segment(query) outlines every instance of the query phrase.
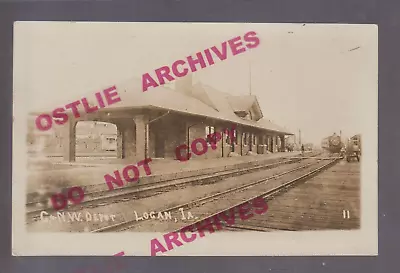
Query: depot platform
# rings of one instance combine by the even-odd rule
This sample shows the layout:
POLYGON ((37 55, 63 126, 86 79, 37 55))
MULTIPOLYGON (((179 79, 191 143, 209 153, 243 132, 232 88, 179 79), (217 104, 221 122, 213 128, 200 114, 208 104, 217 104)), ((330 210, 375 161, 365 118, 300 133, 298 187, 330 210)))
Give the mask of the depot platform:
MULTIPOLYGON (((136 165, 137 162, 126 162, 115 164, 105 161, 100 164, 98 160, 94 160, 90 164, 86 159, 81 162, 76 162, 72 163, 64 162, 47 162, 48 169, 32 170, 29 175, 27 189, 28 201, 40 192, 59 192, 74 186, 80 186, 87 192, 103 190, 109 190, 103 176, 107 174, 113 175, 116 170, 122 171, 125 166, 131 164, 136 165)), ((140 171, 140 177, 138 182, 128 183, 124 183, 123 187, 141 185, 151 183, 188 177, 198 175, 213 173, 223 171, 262 165, 276 162, 285 158, 298 157, 301 152, 282 152, 270 154, 232 157, 222 159, 192 160, 181 162, 176 160, 160 159, 154 159, 149 164, 151 171, 151 175, 147 176, 144 171, 143 167, 139 167, 140 171)), ((121 188, 116 186, 115 189, 121 188)))

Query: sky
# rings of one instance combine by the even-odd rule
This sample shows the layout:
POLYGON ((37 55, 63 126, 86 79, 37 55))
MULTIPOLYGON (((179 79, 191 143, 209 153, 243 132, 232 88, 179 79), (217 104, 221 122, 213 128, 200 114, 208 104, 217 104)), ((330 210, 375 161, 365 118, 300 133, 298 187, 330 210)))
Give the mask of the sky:
MULTIPOLYGON (((19 99, 29 100, 29 109, 35 109, 50 105, 59 106, 81 98, 83 94, 123 82, 133 77, 141 78, 142 74, 181 59, 213 46, 220 47, 222 42, 254 30, 260 39, 260 45, 256 48, 218 62, 213 66, 202 69, 193 74, 194 82, 200 81, 217 89, 235 95, 249 94, 251 80, 251 94, 257 96, 264 117, 293 132, 301 130, 303 142, 320 143, 323 138, 341 130, 348 137, 358 133, 364 133, 369 121, 363 117, 377 105, 377 82, 378 78, 377 55, 377 30, 374 26, 360 25, 245 24, 145 23, 85 23, 63 22, 20 22, 15 25, 14 44, 14 91, 19 91, 14 99, 17 108, 19 99)), ((174 88, 174 82, 166 85, 174 88)))

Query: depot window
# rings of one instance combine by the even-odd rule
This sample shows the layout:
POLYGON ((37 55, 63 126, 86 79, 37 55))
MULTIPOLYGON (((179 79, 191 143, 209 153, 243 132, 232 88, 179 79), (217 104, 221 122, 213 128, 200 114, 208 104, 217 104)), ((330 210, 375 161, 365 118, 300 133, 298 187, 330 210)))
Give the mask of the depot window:
POLYGON ((213 138, 211 137, 210 139, 209 135, 214 134, 215 130, 215 127, 211 126, 206 126, 206 139, 208 143, 216 143, 215 138, 213 138))
MULTIPOLYGON (((233 143, 236 144, 237 144, 237 131, 236 129, 232 129, 233 131, 233 141, 234 139, 233 143)), ((232 144, 231 139, 232 137, 229 133, 226 138, 226 143, 228 144, 232 144)))
POLYGON ((235 144, 238 144, 237 134, 237 130, 235 128, 234 131, 234 136, 235 144))

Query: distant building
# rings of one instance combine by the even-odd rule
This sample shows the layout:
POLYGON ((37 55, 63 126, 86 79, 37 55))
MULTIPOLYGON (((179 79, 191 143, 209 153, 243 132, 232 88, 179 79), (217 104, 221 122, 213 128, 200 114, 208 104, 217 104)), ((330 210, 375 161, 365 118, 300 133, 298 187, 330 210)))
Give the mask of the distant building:
MULTIPOLYGON (((86 121, 82 122, 79 122, 76 127, 76 135, 75 142, 77 154, 92 154, 108 152, 116 152, 117 148, 116 142, 117 136, 117 129, 114 124, 95 121, 86 121)), ((62 156, 63 150, 63 128, 59 126, 55 126, 47 131, 41 131, 37 129, 36 130, 34 116, 30 116, 28 123, 28 134, 27 138, 28 150, 32 153, 37 153, 39 152, 51 156, 62 156)))

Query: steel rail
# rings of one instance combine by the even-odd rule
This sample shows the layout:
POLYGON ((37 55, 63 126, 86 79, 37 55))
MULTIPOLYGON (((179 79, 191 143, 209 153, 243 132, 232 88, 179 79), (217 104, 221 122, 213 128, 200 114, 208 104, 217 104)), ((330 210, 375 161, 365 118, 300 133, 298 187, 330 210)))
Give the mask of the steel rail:
MULTIPOLYGON (((208 174, 195 174, 191 175, 177 179, 171 178, 158 182, 154 182, 143 185, 133 185, 122 188, 113 190, 116 191, 121 191, 128 190, 132 188, 136 190, 143 188, 154 186, 156 190, 158 187, 169 186, 167 185, 158 186, 163 183, 167 184, 171 182, 171 181, 182 180, 190 178, 195 178, 199 176, 205 176, 208 174)), ((280 158, 288 161, 282 161, 273 163, 266 165, 262 162, 272 159, 266 159, 260 162, 261 165, 248 168, 247 167, 243 167, 239 169, 227 170, 220 171, 214 173, 217 177, 219 173, 226 172, 239 173, 244 170, 255 170, 258 168, 268 167, 277 164, 281 164, 279 163, 285 164, 285 162, 296 161, 291 159, 302 159, 294 156, 292 157, 284 157, 280 158)), ((108 193, 111 191, 109 190, 100 190, 92 192, 85 192, 85 196, 89 196, 97 194, 108 193)), ((26 206, 33 206, 37 204, 42 203, 47 201, 47 199, 43 199, 32 202, 26 203, 26 206)), ((305 157, 303 159, 314 158, 312 157, 305 157)), ((314 156, 320 155, 322 153, 318 153, 314 156)), ((212 168, 208 168, 206 169, 212 171, 212 168)), ((243 164, 242 162, 238 165, 243 164)), ((88 187, 93 186, 92 184, 88 187)))
MULTIPOLYGON (((151 191, 163 190, 163 189, 183 187, 188 184, 193 183, 198 184, 204 183, 204 181, 215 179, 224 179, 225 176, 233 176, 237 175, 239 176, 243 174, 263 169, 267 169, 286 164, 300 162, 301 160, 296 159, 294 160, 290 159, 269 164, 246 168, 222 171, 211 174, 199 174, 177 179, 172 179, 160 182, 151 183, 151 184, 140 185, 132 189, 128 187, 124 189, 118 189, 120 192, 113 193, 100 197, 87 200, 83 200, 80 204, 74 205, 69 205, 69 208, 78 207, 81 209, 95 202, 103 202, 110 199, 123 197, 135 194, 142 194, 151 191)), ((38 217, 38 214, 43 211, 50 212, 57 211, 53 208, 50 207, 46 208, 41 208, 26 212, 27 217, 38 217)), ((32 205, 42 203, 40 201, 26 205, 32 205)), ((100 192, 108 193, 111 191, 101 191, 100 192)), ((90 195, 85 193, 85 196, 90 195)), ((60 210, 62 211, 69 211, 68 210, 60 210)))
MULTIPOLYGON (((336 163, 343 158, 334 158, 332 161, 326 164, 299 177, 294 179, 274 188, 249 199, 245 201, 241 202, 221 211, 212 214, 212 215, 205 217, 202 219, 198 220, 191 224, 187 226, 185 226, 174 231, 172 232, 178 232, 182 229, 186 227, 193 227, 198 223, 200 223, 219 214, 223 213, 229 210, 239 206, 247 203, 257 198, 262 197, 263 199, 267 199, 273 196, 282 191, 282 190, 292 186, 297 183, 301 182, 305 179, 310 178, 320 172, 330 167, 334 164, 336 163)), ((229 228, 229 225, 225 225, 228 226, 229 228)))
MULTIPOLYGON (((259 184, 261 184, 273 179, 283 176, 287 174, 295 172, 301 169, 303 169, 315 164, 309 162, 308 164, 271 176, 267 178, 260 179, 254 182, 244 185, 227 190, 213 195, 204 197, 199 199, 182 204, 165 209, 159 212, 160 213, 175 211, 181 208, 188 209, 194 207, 200 203, 200 205, 205 203, 210 202, 235 192, 239 192, 247 189, 259 184)), ((118 230, 116 231, 121 231, 132 228, 138 224, 136 220, 129 220, 124 222, 105 227, 99 228, 90 232, 103 232, 107 231, 108 232, 118 230)), ((140 222, 142 223, 151 220, 151 218, 145 219, 140 222)))

